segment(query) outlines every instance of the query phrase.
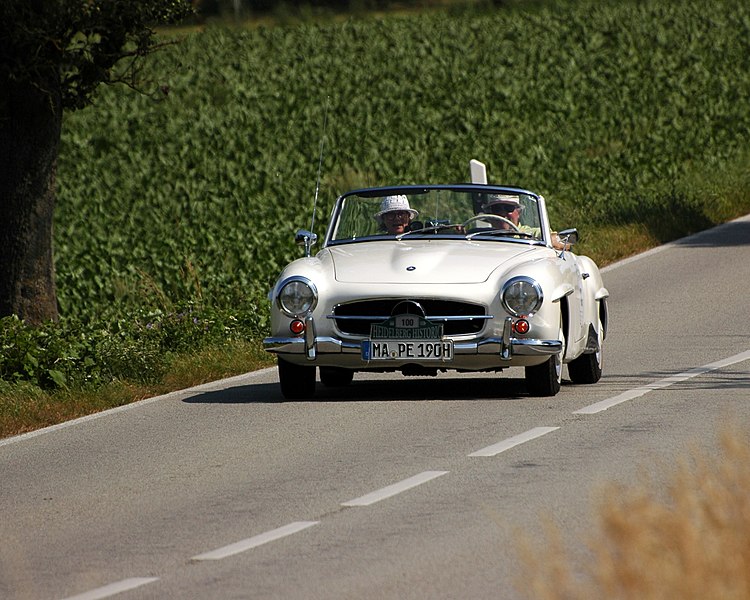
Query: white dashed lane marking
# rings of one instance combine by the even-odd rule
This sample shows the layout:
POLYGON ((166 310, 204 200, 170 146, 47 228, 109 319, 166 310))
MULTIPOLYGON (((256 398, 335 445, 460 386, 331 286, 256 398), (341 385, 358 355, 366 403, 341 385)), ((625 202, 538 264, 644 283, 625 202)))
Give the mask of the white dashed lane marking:
POLYGON ((220 560, 246 551, 259 546, 299 532, 303 530, 318 524, 320 521, 298 521, 235 543, 192 557, 192 560, 200 561, 203 560, 220 560))
POLYGON ((392 485, 380 489, 355 499, 342 503, 342 506, 367 506, 375 503, 379 501, 393 496, 429 481, 444 474, 449 473, 446 471, 426 471, 419 474, 392 485))
POLYGON ((523 443, 527 442, 547 434, 560 428, 558 427, 537 427, 530 430, 479 450, 468 455, 470 457, 491 457, 503 452, 523 443))
MULTIPOLYGON (((652 391, 666 388, 673 385, 734 364, 750 360, 750 350, 730 357, 665 378, 643 386, 626 391, 616 396, 576 410, 573 414, 595 414, 617 405, 642 396, 652 391)), ((251 549, 302 531, 320 523, 320 521, 296 521, 284 526, 226 546, 192 557, 194 561, 218 560, 244 552, 251 549)), ((406 491, 448 473, 448 471, 425 471, 414 476, 341 504, 346 507, 368 506, 406 491)), ((70 597, 64 600, 97 600, 107 598, 158 581, 158 577, 133 577, 70 597)), ((536 427, 525 432, 471 453, 468 457, 492 457, 519 445, 560 429, 560 427, 536 427)), ((6 443, 25 438, 20 437, 2 441, 6 443)))
POLYGON ((700 367, 693 368, 689 370, 625 392, 619 395, 588 406, 573 412, 573 414, 594 414, 600 412, 617 405, 644 395, 652 391, 665 388, 715 370, 723 368, 743 361, 750 360, 750 350, 700 367))
POLYGON ((97 600, 110 597, 123 592, 131 590, 144 585, 158 581, 159 578, 153 577, 148 578, 130 578, 114 583, 80 594, 66 598, 65 600, 97 600))

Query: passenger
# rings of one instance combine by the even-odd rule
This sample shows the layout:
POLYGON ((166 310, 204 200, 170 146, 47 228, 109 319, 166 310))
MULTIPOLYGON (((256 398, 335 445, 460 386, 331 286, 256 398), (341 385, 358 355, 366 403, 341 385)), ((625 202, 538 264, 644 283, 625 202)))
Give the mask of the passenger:
POLYGON ((389 234, 396 235, 402 234, 409 231, 409 226, 414 218, 418 217, 418 212, 410 207, 408 199, 404 194, 384 197, 380 206, 380 211, 373 215, 381 229, 389 234))

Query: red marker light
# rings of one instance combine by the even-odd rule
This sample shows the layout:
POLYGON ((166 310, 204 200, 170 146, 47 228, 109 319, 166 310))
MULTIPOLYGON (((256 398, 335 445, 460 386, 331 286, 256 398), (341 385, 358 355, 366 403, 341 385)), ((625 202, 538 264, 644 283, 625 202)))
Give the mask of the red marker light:
POLYGON ((298 319, 296 319, 290 322, 290 329, 293 334, 298 335, 304 332, 305 328, 304 322, 298 319))
POLYGON ((521 319, 514 323, 514 327, 515 331, 519 334, 527 334, 530 328, 530 325, 528 321, 524 319, 521 319))

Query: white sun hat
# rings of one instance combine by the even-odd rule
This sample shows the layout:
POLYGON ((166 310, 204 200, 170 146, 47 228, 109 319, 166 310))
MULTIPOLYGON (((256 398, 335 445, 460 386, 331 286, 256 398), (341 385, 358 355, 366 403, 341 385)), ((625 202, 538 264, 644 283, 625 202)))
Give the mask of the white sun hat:
POLYGON ((406 195, 401 194, 399 195, 385 196, 381 202, 380 211, 374 215, 375 218, 378 222, 382 222, 382 217, 385 213, 399 211, 408 211, 412 220, 418 216, 418 212, 410 207, 408 199, 406 195))
POLYGON ((497 204, 507 204, 514 205, 521 208, 521 205, 519 197, 515 195, 497 194, 490 194, 487 199, 487 201, 483 204, 482 209, 485 210, 491 206, 497 204))

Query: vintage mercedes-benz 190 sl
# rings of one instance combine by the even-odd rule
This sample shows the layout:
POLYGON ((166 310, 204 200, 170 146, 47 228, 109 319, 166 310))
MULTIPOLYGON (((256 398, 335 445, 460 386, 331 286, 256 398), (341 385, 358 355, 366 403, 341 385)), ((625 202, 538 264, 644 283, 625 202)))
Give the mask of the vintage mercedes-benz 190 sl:
POLYGON ((569 251, 579 236, 575 229, 551 232, 544 197, 521 188, 472 183, 452 185, 416 185, 352 190, 336 200, 321 251, 310 255, 317 236, 304 230, 297 233, 297 242, 305 247, 305 256, 286 266, 271 292, 271 336, 263 340, 267 350, 277 354, 282 395, 290 400, 314 397, 317 368, 324 386, 342 386, 351 383, 355 372, 399 371, 404 375, 434 375, 443 371, 496 372, 512 367, 524 367, 527 391, 534 396, 554 396, 560 389, 564 363, 573 383, 595 383, 601 378, 603 342, 607 334, 607 291, 594 261, 569 251))

